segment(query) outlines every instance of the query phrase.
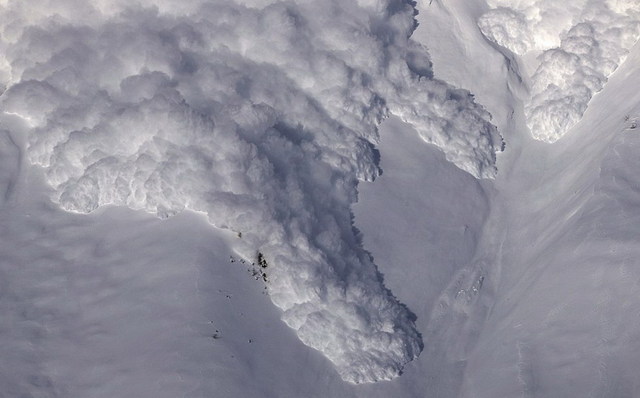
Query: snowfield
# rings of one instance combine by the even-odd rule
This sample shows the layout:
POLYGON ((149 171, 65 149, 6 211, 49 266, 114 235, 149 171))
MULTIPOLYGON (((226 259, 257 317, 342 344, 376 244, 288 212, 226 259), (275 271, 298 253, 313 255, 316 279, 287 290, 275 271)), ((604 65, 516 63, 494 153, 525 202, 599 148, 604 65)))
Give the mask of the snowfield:
POLYGON ((35 0, 27 2, 0 1, 0 84, 0 232, 0 397, 299 397, 631 397, 639 395, 640 322, 638 228, 640 181, 636 174, 640 109, 640 9, 636 1, 554 1, 463 0, 408 2, 402 0, 318 1, 57 1, 35 0))

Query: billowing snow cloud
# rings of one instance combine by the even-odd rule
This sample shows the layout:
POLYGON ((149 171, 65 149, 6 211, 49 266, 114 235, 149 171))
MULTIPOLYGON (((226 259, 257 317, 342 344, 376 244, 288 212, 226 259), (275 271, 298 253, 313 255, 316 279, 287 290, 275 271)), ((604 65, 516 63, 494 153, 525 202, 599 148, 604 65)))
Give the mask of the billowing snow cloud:
POLYGON ((486 112, 475 103, 469 93, 432 78, 427 51, 408 39, 415 26, 413 7, 403 0, 273 2, 269 1, 59 1, 35 0, 28 2, 1 2, 2 29, 0 75, 6 90, 1 98, 3 111, 21 116, 30 124, 28 159, 43 168, 61 207, 85 214, 107 204, 124 205, 167 217, 186 209, 205 213, 212 224, 242 233, 240 252, 250 258, 261 252, 268 262, 269 293, 274 303, 283 310, 283 319, 306 344, 326 354, 346 381, 369 382, 396 377, 406 363, 417 356, 423 346, 412 315, 383 285, 375 267, 352 228, 350 205, 357 200, 357 180, 373 180, 379 172, 376 163, 377 126, 390 112, 413 124, 424 139, 439 147, 450 161, 479 178, 495 175, 495 151, 502 143, 486 112))
POLYGON ((602 89, 608 78, 623 60, 628 51, 640 36, 640 2, 633 0, 574 0, 570 1, 538 0, 519 1, 507 0, 491 0, 490 5, 494 8, 483 15, 478 23, 486 37, 520 55, 531 51, 542 52, 538 58, 539 64, 531 80, 531 99, 525 106, 527 123, 534 138, 548 142, 556 141, 581 119, 592 96, 602 89))

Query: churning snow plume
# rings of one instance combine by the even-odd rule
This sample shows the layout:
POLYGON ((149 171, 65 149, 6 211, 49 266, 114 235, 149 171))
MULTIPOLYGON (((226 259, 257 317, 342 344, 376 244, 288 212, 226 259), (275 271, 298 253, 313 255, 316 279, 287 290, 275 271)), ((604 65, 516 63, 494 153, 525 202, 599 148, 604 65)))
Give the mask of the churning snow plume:
POLYGON ((379 172, 376 158, 377 126, 390 112, 413 124, 424 139, 439 147, 450 161, 477 177, 495 176, 495 152, 502 142, 486 111, 475 103, 469 93, 433 79, 427 50, 408 39, 415 28, 415 10, 406 0, 318 1, 114 1, 33 1, 0 3, 0 17, 7 21, 2 30, 0 73, 5 90, 1 98, 3 110, 20 116, 29 123, 28 159, 44 169, 57 203, 66 210, 87 213, 107 204, 127 206, 167 217, 186 209, 205 213, 212 224, 241 233, 239 252, 247 258, 262 254, 268 263, 267 275, 270 297, 283 312, 283 320, 296 331, 301 341, 327 355, 345 381, 370 382, 397 377, 405 364, 418 356, 423 346, 412 315, 385 287, 353 228, 350 205, 357 200, 357 180, 373 180, 379 172))
POLYGON ((546 142, 554 142, 560 138, 581 119, 591 98, 600 90, 640 36, 640 2, 633 0, 576 0, 559 2, 554 0, 492 0, 488 2, 493 8, 479 19, 479 27, 487 38, 519 55, 523 55, 531 51, 538 53, 538 67, 531 77, 530 100, 524 105, 527 123, 533 137, 546 142))

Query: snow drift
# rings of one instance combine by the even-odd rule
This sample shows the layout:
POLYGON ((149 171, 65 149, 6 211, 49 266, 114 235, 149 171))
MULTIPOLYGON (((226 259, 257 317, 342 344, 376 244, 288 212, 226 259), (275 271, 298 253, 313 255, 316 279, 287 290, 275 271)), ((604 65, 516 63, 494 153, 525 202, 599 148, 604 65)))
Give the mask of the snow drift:
POLYGON ((237 250, 248 259, 262 253, 268 262, 268 287, 273 302, 283 310, 283 320, 296 331, 302 342, 326 354, 343 378, 351 382, 371 382, 396 377, 406 363, 418 355, 423 346, 411 313, 388 292, 352 226, 350 205, 357 200, 357 180, 373 180, 379 172, 376 162, 377 125, 391 112, 412 124, 424 139, 439 147, 450 161, 477 177, 495 176, 495 152, 502 142, 487 114, 467 92, 433 79, 427 50, 408 39, 415 27, 415 9, 404 1, 317 2, 223 1, 153 2, 96 1, 42 1, 1 3, 0 16, 11 24, 3 25, 1 46, 5 59, 0 64, 0 77, 6 89, 1 97, 3 110, 29 122, 28 159, 43 168, 57 203, 66 210, 87 213, 107 204, 123 205, 168 217, 186 209, 205 213, 212 224, 242 233, 237 250))
POLYGON ((493 0, 488 3, 494 8, 484 14, 477 23, 487 38, 519 55, 531 52, 540 53, 537 68, 531 77, 531 97, 525 106, 527 124, 534 138, 547 142, 554 142, 560 138, 581 119, 592 96, 601 90, 608 78, 616 69, 640 35, 640 2, 628 0, 616 0, 598 1, 576 0, 561 3, 551 0, 531 0, 525 1, 493 0))

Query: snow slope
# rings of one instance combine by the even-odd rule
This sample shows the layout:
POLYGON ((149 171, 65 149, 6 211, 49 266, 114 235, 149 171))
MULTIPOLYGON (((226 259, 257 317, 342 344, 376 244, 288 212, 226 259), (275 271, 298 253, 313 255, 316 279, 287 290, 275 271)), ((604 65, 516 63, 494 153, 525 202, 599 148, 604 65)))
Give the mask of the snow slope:
POLYGON ((637 226, 639 181, 636 175, 638 135, 630 126, 640 112, 640 97, 634 88, 640 84, 640 46, 636 45, 627 60, 590 104, 583 119, 554 146, 527 144, 513 161, 513 172, 495 183, 504 197, 502 211, 495 232, 504 236, 495 303, 477 344, 477 349, 470 358, 462 396, 592 396, 625 397, 638 395, 640 387, 635 376, 640 366, 638 359, 638 315, 640 304, 636 292, 640 275, 637 268, 639 230, 637 226))
POLYGON ((0 396, 67 397, 412 397, 583 396, 632 397, 640 394, 635 375, 638 369, 637 226, 636 130, 630 128, 639 116, 640 48, 636 45, 589 104, 581 120, 551 145, 532 139, 525 111, 530 60, 508 52, 484 36, 478 25, 491 8, 482 1, 459 0, 420 2, 415 42, 405 37, 413 28, 413 8, 400 1, 317 7, 312 3, 237 2, 205 6, 198 0, 177 8, 168 0, 155 8, 125 10, 125 2, 41 2, 28 10, 20 3, 2 2, 3 49, 6 53, 0 137, 0 312, 0 396), (494 125, 506 139, 506 151, 494 159, 500 144, 494 125), (268 262, 266 269, 256 265, 259 251, 268 262), (344 41, 345 32, 360 40, 344 41))
MULTIPOLYGON (((633 127, 640 109, 640 97, 635 89, 640 83, 640 48, 636 43, 626 60, 589 104, 582 119, 552 146, 532 141, 525 113, 516 105, 509 131, 501 129, 507 143, 507 150, 498 163, 500 173, 491 188, 491 213, 485 224, 482 243, 476 256, 488 252, 497 254, 482 284, 491 289, 486 295, 490 308, 480 325, 475 321, 478 337, 460 365, 464 370, 460 380, 462 387, 457 396, 476 397, 515 396, 548 397, 584 396, 629 397, 638 395, 637 373, 638 331, 637 315, 640 305, 636 293, 638 277, 636 270, 638 231, 636 226, 638 181, 635 175, 637 132, 633 127)), ((498 90, 489 91, 481 84, 470 81, 467 86, 480 98, 499 94, 498 90)), ((475 13, 461 2, 447 2, 447 10, 461 11, 455 21, 464 20, 464 11, 475 13)), ((511 103, 527 102, 526 91, 510 85, 511 103)), ((506 54, 508 62, 515 59, 521 66, 509 69, 511 74, 526 74, 526 61, 506 54)), ((439 56, 436 43, 425 42, 431 50, 437 72, 439 56)), ((472 36, 463 36, 467 47, 472 36)), ((527 81, 516 77, 508 82, 527 81)))

